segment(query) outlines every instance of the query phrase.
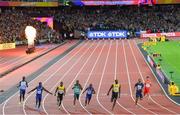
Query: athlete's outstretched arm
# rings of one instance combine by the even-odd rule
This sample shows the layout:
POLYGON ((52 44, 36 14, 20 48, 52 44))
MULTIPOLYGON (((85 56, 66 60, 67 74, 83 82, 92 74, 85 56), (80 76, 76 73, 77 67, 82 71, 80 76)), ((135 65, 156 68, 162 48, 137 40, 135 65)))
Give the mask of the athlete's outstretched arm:
POLYGON ((81 90, 83 90, 82 86, 83 85, 79 84, 81 90))
POLYGON ((21 85, 21 82, 20 81, 17 87, 18 89, 21 85))
POLYGON ((96 93, 93 87, 93 94, 95 94, 96 93))
POLYGON ((120 99, 121 89, 121 84, 119 87, 119 97, 120 99))
POLYGON ((113 86, 112 84, 107 94, 108 95, 110 94, 108 93, 112 90, 113 86))
POLYGON ((56 97, 57 90, 58 92, 58 86, 55 91, 54 97, 55 95, 56 97))
POLYGON ((84 94, 84 92, 89 88, 86 88, 83 92, 82 94, 84 94))
POLYGON ((28 87, 28 82, 26 80, 26 87, 28 87))
POLYGON ((52 95, 52 93, 48 91, 48 90, 43 87, 43 90, 52 95))
POLYGON ((64 97, 66 94, 66 88, 64 88, 64 97))
POLYGON ((29 91, 28 94, 36 90, 37 87, 35 87, 35 88, 29 91))

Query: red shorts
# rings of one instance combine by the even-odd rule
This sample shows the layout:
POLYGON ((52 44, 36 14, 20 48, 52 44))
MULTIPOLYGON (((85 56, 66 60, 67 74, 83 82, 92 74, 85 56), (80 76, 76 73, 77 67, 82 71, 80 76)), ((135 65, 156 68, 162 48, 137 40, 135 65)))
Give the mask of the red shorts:
POLYGON ((150 90, 150 88, 145 87, 144 91, 144 95, 149 94, 150 90))

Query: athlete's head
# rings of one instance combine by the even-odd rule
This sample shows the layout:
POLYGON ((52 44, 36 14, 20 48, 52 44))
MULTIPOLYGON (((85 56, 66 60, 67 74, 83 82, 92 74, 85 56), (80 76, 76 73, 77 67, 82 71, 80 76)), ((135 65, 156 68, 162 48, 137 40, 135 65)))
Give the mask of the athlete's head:
POLYGON ((76 80, 76 84, 79 84, 79 80, 76 80))
POLYGON ((89 87, 92 87, 92 84, 90 84, 89 87))
POLYGON ((60 86, 63 86, 63 82, 60 82, 60 86))
POLYGON ((139 77, 138 82, 141 83, 141 79, 139 77))
POLYGON ((39 86, 42 86, 42 82, 39 82, 39 86))
POLYGON ((118 84, 118 80, 116 78, 115 83, 118 84))
POLYGON ((25 81, 25 76, 23 76, 22 80, 25 81))
POLYGON ((149 76, 147 76, 146 78, 148 81, 149 77, 149 76))

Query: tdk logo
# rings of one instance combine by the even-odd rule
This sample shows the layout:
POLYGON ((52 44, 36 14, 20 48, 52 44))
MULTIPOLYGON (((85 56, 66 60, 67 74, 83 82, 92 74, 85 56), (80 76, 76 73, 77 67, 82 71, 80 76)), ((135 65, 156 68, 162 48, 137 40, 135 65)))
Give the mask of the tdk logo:
POLYGON ((106 33, 104 32, 90 32, 89 35, 89 37, 106 37, 106 33))
POLYGON ((88 38, 126 38, 127 36, 127 31, 89 31, 88 34, 88 38))

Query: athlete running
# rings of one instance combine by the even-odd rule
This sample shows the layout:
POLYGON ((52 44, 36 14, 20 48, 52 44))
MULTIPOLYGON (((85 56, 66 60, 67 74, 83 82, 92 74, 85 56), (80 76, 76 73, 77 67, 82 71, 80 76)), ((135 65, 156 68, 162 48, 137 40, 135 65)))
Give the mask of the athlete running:
POLYGON ((63 82, 60 82, 60 83, 59 87, 58 85, 55 91, 55 95, 54 93, 55 97, 57 92, 58 92, 57 99, 57 103, 59 107, 60 108, 63 98, 64 95, 65 97, 66 90, 63 84, 63 82))
POLYGON ((30 91, 29 90, 28 94, 36 90, 36 109, 38 109, 39 110, 41 105, 42 97, 43 90, 52 95, 52 93, 50 92, 42 86, 42 82, 39 82, 39 85, 30 91))
POLYGON ((146 78, 146 80, 144 84, 144 96, 146 96, 147 94, 149 100, 149 95, 151 84, 151 82, 148 75, 146 78))
POLYGON ((20 105, 22 100, 24 102, 26 90, 28 86, 28 84, 26 80, 25 81, 25 76, 24 78, 23 76, 22 81, 20 81, 18 86, 20 93, 20 98, 19 96, 20 101, 19 99, 19 103, 20 105))
POLYGON ((112 90, 111 102, 113 102, 112 111, 114 109, 116 102, 117 98, 119 97, 120 99, 121 86, 118 82, 118 80, 115 80, 115 83, 111 85, 111 86, 107 94, 108 96, 111 90, 112 90))
POLYGON ((144 85, 141 81, 141 79, 138 79, 138 81, 135 85, 134 88, 136 91, 136 96, 135 105, 137 105, 139 98, 141 101, 143 97, 142 93, 144 85))
POLYGON ((91 83, 83 92, 84 93, 85 91, 86 93, 85 103, 85 107, 88 103, 88 106, 90 102, 93 94, 95 94, 95 91, 91 83), (86 92, 86 91, 87 91, 88 92, 86 92))
POLYGON ((77 80, 72 89, 74 90, 74 98, 73 105, 77 104, 76 103, 76 100, 79 100, 79 96, 82 89, 82 87, 80 83, 79 85, 79 80, 77 80))

